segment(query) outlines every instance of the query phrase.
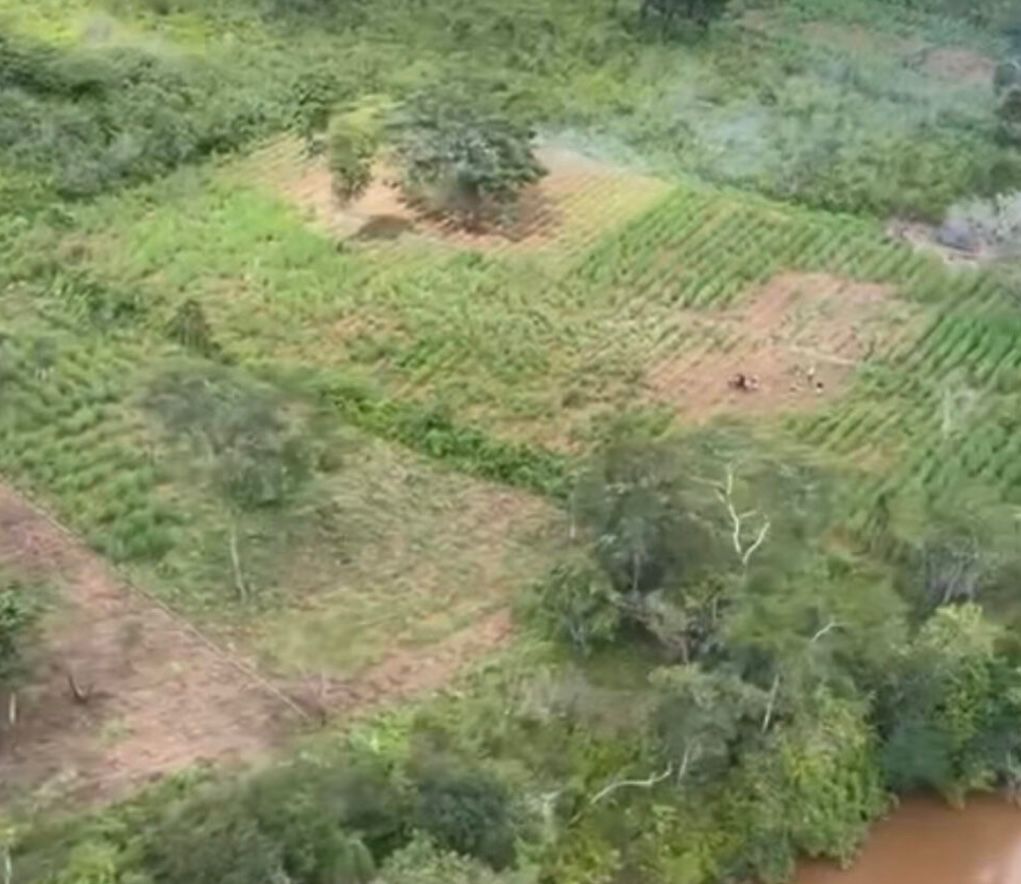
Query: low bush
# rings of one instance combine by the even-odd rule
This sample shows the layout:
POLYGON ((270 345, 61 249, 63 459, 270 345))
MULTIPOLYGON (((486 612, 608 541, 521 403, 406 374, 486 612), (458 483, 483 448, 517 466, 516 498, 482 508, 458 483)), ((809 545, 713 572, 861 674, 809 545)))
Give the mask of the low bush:
POLYGON ((338 199, 346 202, 359 196, 367 189, 372 179, 373 164, 379 145, 378 123, 371 107, 363 110, 338 115, 330 122, 326 146, 333 190, 338 199))
POLYGON ((417 802, 415 817, 417 828, 429 835, 441 848, 481 860, 497 871, 514 863, 516 854, 515 840, 516 836, 511 793, 507 786, 487 772, 448 762, 432 762, 416 776, 417 802))

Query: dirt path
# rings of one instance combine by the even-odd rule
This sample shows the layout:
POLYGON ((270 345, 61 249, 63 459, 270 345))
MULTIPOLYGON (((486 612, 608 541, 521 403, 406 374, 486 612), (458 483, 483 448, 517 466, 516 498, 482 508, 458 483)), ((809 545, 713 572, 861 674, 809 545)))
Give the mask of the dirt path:
POLYGON ((7 721, 7 696, 0 698, 0 804, 28 794, 92 801, 112 798, 142 783, 204 761, 229 762, 263 757, 300 726, 363 714, 381 706, 442 687, 465 664, 503 644, 510 638, 510 617, 503 610, 433 646, 400 652, 351 678, 322 684, 270 684, 243 662, 218 648, 183 620, 128 585, 95 554, 10 488, 0 484, 0 569, 51 585, 58 593, 35 647, 31 681, 18 692, 16 724, 7 721), (76 702, 67 676, 70 671, 81 689, 92 691, 87 702, 76 702))

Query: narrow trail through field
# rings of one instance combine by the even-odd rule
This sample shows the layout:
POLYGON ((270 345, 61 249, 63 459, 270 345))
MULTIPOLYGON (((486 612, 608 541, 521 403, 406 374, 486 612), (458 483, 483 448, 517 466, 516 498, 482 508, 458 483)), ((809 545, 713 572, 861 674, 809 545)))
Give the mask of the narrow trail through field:
POLYGON ((11 488, 0 483, 0 568, 10 574, 51 586, 58 592, 43 623, 41 640, 33 643, 30 680, 18 690, 13 708, 6 696, 0 698, 0 804, 30 793, 92 801, 110 799, 144 782, 198 763, 252 760, 264 757, 301 726, 363 714, 394 701, 439 689, 465 664, 503 644, 510 636, 510 616, 503 610, 434 645, 395 653, 380 663, 347 679, 324 682, 270 682, 235 655, 223 650, 180 617, 127 582, 73 535, 11 488))

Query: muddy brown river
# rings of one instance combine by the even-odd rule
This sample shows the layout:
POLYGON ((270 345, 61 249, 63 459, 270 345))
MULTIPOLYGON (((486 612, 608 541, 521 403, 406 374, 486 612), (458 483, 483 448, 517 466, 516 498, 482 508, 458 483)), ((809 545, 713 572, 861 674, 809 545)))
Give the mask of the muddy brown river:
POLYGON ((991 797, 971 798, 964 810, 955 810, 934 799, 906 799, 889 818, 877 825, 856 864, 845 872, 824 863, 805 863, 796 879, 796 884, 1021 884, 1021 809, 991 797))

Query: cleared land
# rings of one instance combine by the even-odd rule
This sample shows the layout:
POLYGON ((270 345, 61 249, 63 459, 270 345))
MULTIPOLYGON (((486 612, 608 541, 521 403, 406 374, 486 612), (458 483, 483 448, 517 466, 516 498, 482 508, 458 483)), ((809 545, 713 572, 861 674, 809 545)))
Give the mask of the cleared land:
MULTIPOLYGON (((452 440, 510 442, 517 484, 540 488, 529 457, 584 455, 608 418, 639 411, 695 424, 726 417, 798 441, 822 458, 862 470, 859 517, 881 496, 975 487, 1004 502, 1021 503, 1021 321, 1012 287, 991 269, 952 266, 887 232, 885 222, 828 214, 680 178, 550 145, 542 153, 551 175, 525 195, 518 224, 472 235, 414 213, 400 201, 385 169, 361 201, 338 206, 323 166, 290 137, 273 139, 241 158, 198 165, 5 229, 5 246, 17 260, 0 303, 0 472, 55 512, 94 550, 69 540, 9 492, 0 492, 0 560, 55 584, 59 601, 46 623, 44 648, 0 760, 4 784, 104 794, 203 758, 258 755, 302 721, 351 712, 442 685, 458 668, 508 640, 507 600, 553 561, 559 514, 554 503, 450 470, 452 440), (240 559, 253 598, 243 604, 233 591, 229 508, 210 487, 200 455, 170 442, 141 403, 150 384, 180 362, 211 366, 167 336, 168 321, 187 298, 201 304, 229 370, 271 384, 301 378, 294 408, 335 407, 336 465, 286 511, 253 513, 240 527, 240 559), (212 635, 224 656, 160 607, 129 591, 97 556, 108 557, 148 591, 212 635), (83 706, 69 698, 67 669, 98 692, 83 706), (409 442, 413 452, 372 436, 409 442)), ((954 118, 964 130, 989 116, 989 60, 974 49, 879 37, 864 28, 801 23, 802 47, 757 51, 793 31, 781 17, 763 16, 733 26, 726 52, 644 45, 640 64, 579 74, 592 105, 572 107, 581 119, 598 117, 614 104, 638 109, 619 130, 661 145, 659 160, 725 183, 787 181, 782 194, 818 206, 853 190, 817 171, 815 149, 835 132, 890 131, 904 141, 882 149, 895 158, 935 116, 954 118), (793 139, 780 122, 806 122, 793 139), (819 104, 795 115, 807 93, 819 104)), ((253 18, 227 39, 202 15, 146 19, 151 32, 88 18, 89 4, 49 1, 22 18, 22 30, 56 44, 119 45, 145 39, 225 56, 263 29, 253 18)), ((881 152, 864 137, 831 164, 855 182, 879 182, 878 193, 853 193, 864 213, 886 210, 885 167, 855 165, 881 152)), ((379 70, 400 70, 403 50, 396 41, 375 47, 379 70)), ((326 58, 344 54, 312 33, 301 35, 326 58)), ((907 175, 897 183, 912 197, 929 193, 907 175)), ((925 165, 909 158, 903 165, 931 184, 925 165)), ((568 77, 561 98, 585 93, 568 77)), ((613 40, 631 41, 613 21, 613 40)), ((389 24, 408 26, 403 8, 389 24)))
POLYGON ((12 801, 28 788, 40 788, 54 797, 68 793, 89 799, 109 797, 158 775, 205 761, 251 758, 267 752, 299 718, 297 709, 248 668, 208 642, 190 626, 136 593, 88 550, 8 488, 0 487, 0 564, 6 571, 56 588, 56 598, 31 661, 32 678, 7 704, 0 756, 0 800, 12 801), (85 696, 77 699, 72 684, 85 696))
MULTIPOLYGON (((479 588, 493 594, 479 601, 494 612, 445 608, 442 619, 425 619, 411 644, 409 628, 396 629, 390 617, 373 622, 333 623, 348 605, 344 597, 321 599, 317 613, 297 612, 282 626, 262 630, 276 650, 274 659, 292 654, 286 674, 264 664, 262 675, 237 649, 220 646, 163 606, 141 594, 56 523, 9 488, 0 486, 0 566, 4 572, 56 590, 29 663, 31 677, 12 696, 4 696, 5 719, 0 731, 0 801, 77 799, 91 801, 120 796, 151 779, 201 763, 252 760, 264 757, 295 731, 335 720, 344 722, 384 705, 441 688, 464 666, 504 645, 511 635, 510 619, 498 587, 485 582, 479 588), (353 638, 360 633, 386 643, 375 664, 355 666, 349 657, 364 646, 353 638), (330 650, 341 653, 342 661, 319 659, 330 650), (451 632, 458 614, 467 627, 451 632), (294 636, 295 648, 287 648, 288 635, 294 636)), ((409 580, 397 587, 386 586, 393 616, 406 618, 415 608, 398 591, 424 593, 435 587, 409 580)), ((449 596, 437 591, 433 604, 449 603, 449 596)), ((493 527, 507 527, 506 518, 493 527)))

